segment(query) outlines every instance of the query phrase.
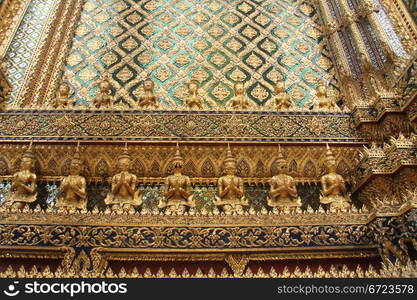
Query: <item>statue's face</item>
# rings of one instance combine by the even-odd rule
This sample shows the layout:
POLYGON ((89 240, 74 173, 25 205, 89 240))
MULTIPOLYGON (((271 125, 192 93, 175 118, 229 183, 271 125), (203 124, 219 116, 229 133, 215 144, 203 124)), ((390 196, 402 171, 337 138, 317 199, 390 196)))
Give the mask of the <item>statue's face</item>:
POLYGON ((68 93, 69 89, 66 85, 61 85, 59 89, 61 95, 62 94, 64 95, 68 93))
POLYGON ((235 86, 235 92, 237 95, 241 95, 244 94, 244 84, 242 83, 237 83, 235 86))
POLYGON ((153 90, 154 84, 151 80, 145 80, 144 83, 144 89, 148 91, 149 91, 153 90))
POLYGON ((329 170, 330 173, 335 173, 337 168, 336 165, 336 161, 332 159, 332 160, 327 161, 327 166, 329 170))
POLYGON ((178 160, 173 162, 173 166, 174 170, 178 171, 182 169, 183 163, 183 162, 178 160))
POLYGON ((189 85, 189 90, 192 94, 193 93, 197 92, 198 88, 197 84, 193 82, 192 81, 189 85))
POLYGON ((24 157, 21 162, 21 169, 24 170, 30 170, 32 168, 33 164, 33 163, 32 159, 25 157, 24 157))
POLYGON ((80 163, 76 161, 72 161, 70 167, 70 174, 73 175, 79 175, 81 171, 81 165, 80 163))
POLYGON ((286 165, 281 163, 278 167, 278 171, 277 169, 278 174, 286 174, 287 172, 287 167, 286 165))
POLYGON ((108 90, 110 87, 108 82, 106 81, 104 81, 100 83, 100 88, 103 90, 108 90))
POLYGON ((121 171, 124 171, 125 172, 129 170, 130 164, 131 162, 129 158, 121 158, 119 161, 119 169, 120 167, 121 171))
POLYGON ((324 95, 326 94, 326 87, 321 85, 321 86, 318 87, 317 90, 319 94, 324 95))
POLYGON ((236 173, 236 168, 234 164, 228 163, 230 164, 226 164, 225 169, 226 176, 227 175, 235 175, 236 173))

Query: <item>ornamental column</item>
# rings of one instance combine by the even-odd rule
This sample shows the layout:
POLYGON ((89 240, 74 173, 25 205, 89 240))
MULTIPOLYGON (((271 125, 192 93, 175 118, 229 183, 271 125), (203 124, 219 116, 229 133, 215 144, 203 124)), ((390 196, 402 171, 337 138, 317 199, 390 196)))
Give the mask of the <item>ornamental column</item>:
POLYGON ((358 26, 356 22, 358 17, 355 12, 351 10, 348 4, 347 0, 340 0, 340 5, 344 14, 342 18, 342 24, 348 28, 349 28, 353 38, 353 41, 357 49, 360 58, 362 63, 366 62, 371 62, 371 58, 367 49, 366 45, 360 32, 358 26))

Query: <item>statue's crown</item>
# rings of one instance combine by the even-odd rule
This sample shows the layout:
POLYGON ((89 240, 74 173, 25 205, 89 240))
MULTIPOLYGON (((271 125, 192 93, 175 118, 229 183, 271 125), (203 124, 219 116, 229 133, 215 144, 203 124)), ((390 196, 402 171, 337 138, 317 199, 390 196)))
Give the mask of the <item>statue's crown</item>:
POLYGON ((125 142, 125 146, 123 151, 122 154, 120 154, 118 158, 119 160, 125 158, 131 159, 131 157, 128 151, 127 144, 127 142, 125 142))
POLYGON ((230 147, 230 146, 229 142, 228 145, 226 157, 224 161, 224 164, 236 164, 236 161, 233 155, 232 154, 230 147))

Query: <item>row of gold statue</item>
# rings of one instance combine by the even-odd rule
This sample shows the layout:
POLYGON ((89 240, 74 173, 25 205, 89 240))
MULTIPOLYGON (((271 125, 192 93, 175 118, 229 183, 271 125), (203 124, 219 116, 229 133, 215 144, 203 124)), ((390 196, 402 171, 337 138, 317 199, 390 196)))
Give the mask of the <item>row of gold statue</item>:
MULTIPOLYGON (((246 96, 245 83, 239 79, 233 86, 234 92, 234 96, 226 105, 227 109, 244 110, 253 108, 257 105, 246 96)), ((280 110, 287 110, 294 109, 296 106, 286 91, 284 81, 279 81, 273 86, 276 94, 272 100, 268 102, 267 106, 280 110)), ((99 88, 93 101, 94 108, 111 108, 114 102, 114 98, 111 91, 111 85, 108 76, 104 76, 100 81, 99 88)), ((139 97, 137 105, 141 108, 146 109, 156 109, 160 107, 160 102, 154 92, 155 84, 149 76, 143 82, 143 94, 139 97)), ((194 79, 187 83, 188 95, 183 104, 189 109, 192 110, 204 109, 207 105, 205 100, 198 93, 200 87, 199 82, 194 79)), ((326 86, 321 82, 316 89, 316 100, 314 106, 319 110, 338 110, 335 97, 329 94, 326 86)), ((59 88, 54 105, 55 108, 67 108, 69 103, 70 88, 65 77, 59 88)))
MULTIPOLYGON (((115 210, 126 210, 142 205, 142 192, 137 189, 138 177, 129 171, 132 160, 126 145, 124 151, 118 158, 118 165, 120 172, 111 178, 111 189, 104 200, 105 204, 115 210)), ((158 208, 179 213, 185 212, 189 208, 195 206, 191 189, 191 179, 182 173, 183 161, 178 144, 172 163, 173 174, 165 178, 163 196, 158 204, 158 208)), ((242 212, 245 206, 249 206, 249 200, 245 197, 243 179, 236 175, 236 161, 229 146, 224 163, 225 176, 219 178, 217 184, 218 192, 213 203, 227 213, 242 212)), ((70 165, 70 174, 62 180, 59 189, 56 206, 61 207, 80 209, 86 209, 87 204, 86 179, 80 175, 83 168, 83 164, 78 144, 70 165)), ((10 197, 4 202, 19 209, 23 208, 26 204, 36 200, 36 175, 32 171, 34 164, 35 158, 30 145, 22 157, 20 171, 13 175, 10 197)), ((278 174, 272 177, 270 184, 270 193, 267 200, 268 206, 283 208, 296 208, 301 206, 301 200, 298 196, 294 178, 287 174, 287 164, 279 146, 278 153, 278 174)), ((336 172, 336 161, 328 144, 325 161, 329 173, 321 177, 322 189, 322 195, 319 201, 323 204, 328 204, 330 208, 346 209, 351 206, 351 201, 346 189, 344 178, 336 172)))

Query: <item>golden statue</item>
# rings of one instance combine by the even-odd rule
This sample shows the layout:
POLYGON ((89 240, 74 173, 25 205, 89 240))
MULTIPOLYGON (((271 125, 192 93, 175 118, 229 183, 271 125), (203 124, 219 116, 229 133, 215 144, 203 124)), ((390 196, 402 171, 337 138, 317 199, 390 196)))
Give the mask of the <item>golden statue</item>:
POLYGON ((76 149, 76 150, 71 161, 70 168, 70 174, 64 178, 60 185, 59 191, 57 196, 57 200, 56 207, 62 207, 79 209, 83 210, 87 208, 86 179, 82 176, 80 174, 83 168, 83 163, 80 155, 79 148, 79 142, 76 149))
POLYGON ((186 207, 195 207, 195 204, 193 200, 193 196, 191 193, 191 182, 189 177, 181 173, 183 165, 183 159, 180 153, 179 147, 177 143, 176 153, 172 162, 173 166, 173 170, 174 174, 167 177, 165 180, 163 196, 159 203, 158 208, 163 208, 167 207, 167 210, 176 212, 180 214, 186 211, 186 207))
POLYGON ((232 154, 230 149, 230 145, 228 145, 227 153, 226 158, 224 162, 224 166, 226 175, 218 179, 218 195, 215 200, 214 205, 222 207, 226 213, 239 212, 237 213, 243 212, 243 206, 248 206, 249 204, 244 194, 243 181, 240 177, 236 176, 236 161, 232 154))
POLYGON ((320 83, 316 88, 317 106, 316 106, 320 111, 320 109, 329 110, 337 110, 338 108, 335 97, 328 95, 328 90, 326 86, 322 83, 320 83))
POLYGON ((273 104, 277 110, 287 110, 294 107, 294 103, 292 101, 290 96, 286 93, 284 81, 277 81, 275 85, 274 84, 274 89, 277 95, 273 99, 273 104))
POLYGON ((129 172, 132 161, 127 149, 127 143, 126 143, 124 151, 118 158, 118 166, 121 172, 113 176, 111 182, 111 190, 106 197, 104 201, 106 205, 112 206, 112 210, 128 209, 132 206, 138 206, 142 204, 142 201, 140 193, 137 189, 137 176, 129 172))
POLYGON ((99 89, 93 102, 96 108, 100 108, 103 107, 108 108, 112 105, 113 99, 111 95, 111 87, 108 75, 105 75, 100 82, 99 89))
POLYGON ((7 102, 11 95, 12 90, 12 86, 8 78, 7 62, 3 61, 4 62, 0 62, 0 111, 5 111, 7 102))
POLYGON ((35 157, 32 151, 32 140, 29 146, 22 158, 21 162, 20 171, 19 171, 13 175, 10 197, 6 202, 8 202, 8 205, 12 205, 18 209, 22 209, 27 203, 31 203, 35 201, 37 197, 36 186, 36 182, 37 176, 32 171, 35 161, 35 157))
POLYGON ((65 76, 64 76, 62 81, 60 85, 55 99, 54 108, 66 108, 68 105, 68 100, 70 93, 70 88, 67 82, 67 80, 65 76))
POLYGON ((149 75, 148 75, 146 79, 144 80, 143 85, 144 91, 144 95, 140 96, 139 98, 138 105, 143 108, 158 108, 158 99, 153 90, 154 90, 155 84, 152 80, 149 75))
POLYGON ((191 80, 188 84, 188 91, 190 96, 187 98, 185 103, 188 108, 191 109, 203 109, 203 104, 204 102, 202 98, 198 95, 199 83, 195 80, 191 80))
POLYGON ((235 109, 247 109, 251 107, 251 103, 245 93, 245 85, 243 81, 239 80, 234 84, 234 92, 235 94, 233 98, 227 103, 227 107, 229 107, 235 109))
POLYGON ((327 143, 327 149, 325 162, 329 172, 321 178, 322 190, 323 188, 322 194, 320 198, 320 203, 325 204, 330 204, 330 208, 336 208, 343 209, 350 208, 351 204, 351 200, 347 192, 347 191, 344 179, 342 176, 336 173, 336 161, 330 148, 327 143))
POLYGON ((272 177, 270 184, 270 197, 267 198, 267 202, 269 206, 274 207, 279 207, 281 208, 286 207, 295 208, 301 206, 301 200, 297 193, 295 182, 293 178, 287 174, 287 165, 286 161, 283 156, 279 145, 278 160, 277 158, 278 170, 278 174, 272 177))

